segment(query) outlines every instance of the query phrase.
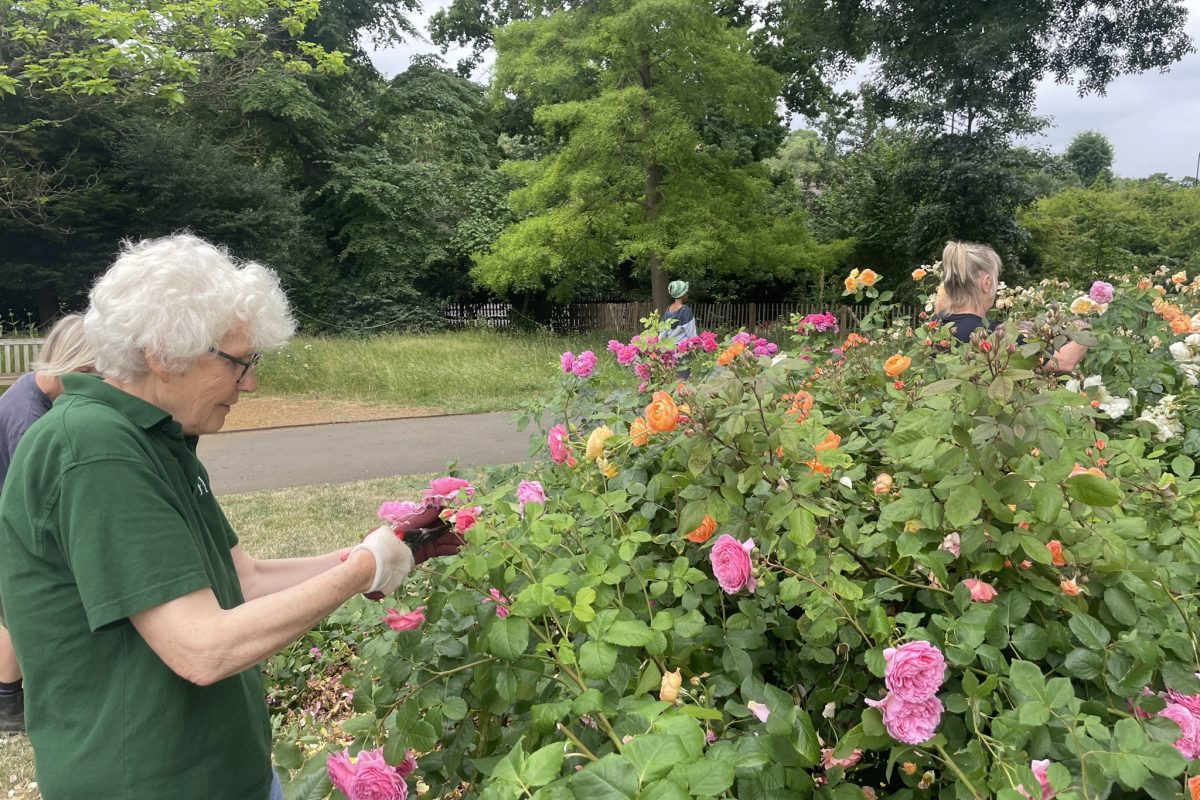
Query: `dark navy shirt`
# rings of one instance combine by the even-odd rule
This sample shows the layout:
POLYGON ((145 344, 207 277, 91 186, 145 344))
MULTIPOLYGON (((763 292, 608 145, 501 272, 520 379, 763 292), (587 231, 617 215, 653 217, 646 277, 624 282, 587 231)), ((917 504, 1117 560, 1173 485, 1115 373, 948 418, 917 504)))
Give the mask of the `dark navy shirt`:
POLYGON ((24 375, 0 396, 0 489, 1 491, 15 450, 19 441, 29 427, 52 407, 52 401, 36 384, 34 371, 24 375))
POLYGON ((952 325, 955 337, 961 342, 965 343, 969 341, 973 332, 981 328, 989 332, 993 331, 999 326, 999 322, 992 322, 978 315, 966 313, 957 313, 955 314, 938 314, 933 317, 934 321, 944 325, 952 325))

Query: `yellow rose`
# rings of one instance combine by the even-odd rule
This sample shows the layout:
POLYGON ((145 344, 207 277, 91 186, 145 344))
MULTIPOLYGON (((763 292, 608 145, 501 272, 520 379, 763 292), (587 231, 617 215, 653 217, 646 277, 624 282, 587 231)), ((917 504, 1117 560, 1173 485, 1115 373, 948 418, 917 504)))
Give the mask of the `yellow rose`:
POLYGON ((900 354, 895 354, 886 360, 884 366, 885 374, 893 378, 897 377, 905 371, 911 366, 911 358, 900 354))
POLYGON ((672 672, 664 672, 662 676, 659 697, 661 701, 672 703, 676 703, 682 683, 681 669, 678 669, 672 672))
POLYGON ((1074 300, 1070 306, 1070 312, 1079 315, 1086 315, 1094 312, 1096 304, 1089 297, 1081 295, 1074 300))
POLYGON ((588 459, 593 460, 599 459, 604 453, 605 441, 614 435, 612 430, 606 425, 603 425, 592 431, 587 442, 585 454, 588 459))
POLYGON ((619 473, 617 466, 610 464, 605 458, 601 457, 597 459, 597 465, 603 475, 607 478, 615 478, 619 473))

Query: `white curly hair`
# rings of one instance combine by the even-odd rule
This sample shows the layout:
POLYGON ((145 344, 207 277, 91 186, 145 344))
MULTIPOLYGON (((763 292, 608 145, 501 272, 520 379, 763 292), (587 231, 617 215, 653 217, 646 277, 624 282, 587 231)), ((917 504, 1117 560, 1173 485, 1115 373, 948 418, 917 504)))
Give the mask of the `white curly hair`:
POLYGON ((124 241, 120 256, 93 286, 83 326, 88 340, 95 349, 96 370, 102 375, 128 382, 147 374, 150 355, 172 372, 182 373, 240 324, 257 352, 283 346, 295 331, 295 323, 275 272, 253 261, 238 263, 225 250, 189 233, 179 234, 136 242, 124 241))

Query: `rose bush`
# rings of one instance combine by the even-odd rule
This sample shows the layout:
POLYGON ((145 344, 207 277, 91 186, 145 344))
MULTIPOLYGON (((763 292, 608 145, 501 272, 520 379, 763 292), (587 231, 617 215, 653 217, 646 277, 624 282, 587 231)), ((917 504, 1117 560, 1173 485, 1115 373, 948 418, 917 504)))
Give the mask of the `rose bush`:
MULTIPOLYGON (((879 328, 888 277, 860 271, 844 281, 858 303, 856 334, 809 319, 778 354, 746 334, 718 346, 711 335, 666 351, 655 327, 628 345, 616 341, 585 379, 565 370, 558 395, 528 409, 530 422, 549 416, 553 429, 534 438, 549 458, 478 484, 471 502, 483 508, 459 556, 425 563, 424 624, 395 634, 381 621, 345 678, 358 715, 342 726, 358 751, 379 747, 390 765, 416 750, 418 778, 434 798, 458 789, 483 798, 1002 798, 1179 797, 1200 769, 1200 646, 1197 635, 1200 556, 1194 455, 1200 448, 1194 375, 1170 347, 1200 329, 1195 284, 1160 274, 1110 277, 1083 319, 1068 311, 1079 291, 1051 284, 1001 295, 1008 323, 961 346, 944 330, 922 321, 879 328), (1041 366, 1069 337, 1094 346, 1073 386, 1041 366), (545 494, 539 505, 518 494, 518 482, 536 480, 545 494)), ((280 761, 314 798, 330 788, 323 755, 303 764, 293 743, 283 742, 280 761)), ((938 265, 926 265, 913 278, 937 277, 938 265)))

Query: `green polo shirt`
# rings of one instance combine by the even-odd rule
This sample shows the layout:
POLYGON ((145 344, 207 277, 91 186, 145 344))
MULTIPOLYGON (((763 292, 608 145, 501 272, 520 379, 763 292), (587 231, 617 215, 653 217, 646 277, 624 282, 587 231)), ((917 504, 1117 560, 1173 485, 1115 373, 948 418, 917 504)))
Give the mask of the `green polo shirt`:
POLYGON ((259 668, 253 668, 206 688, 179 677, 154 653, 129 621, 129 616, 209 586, 224 609, 244 603, 230 551, 238 540, 208 488, 208 475, 195 455, 196 437, 184 437, 179 425, 164 411, 86 374, 62 376, 66 394, 25 434, 16 451, 0 502, 0 595, 25 678, 27 730, 35 752, 39 785, 46 800, 266 800, 271 782, 270 729, 259 668))

